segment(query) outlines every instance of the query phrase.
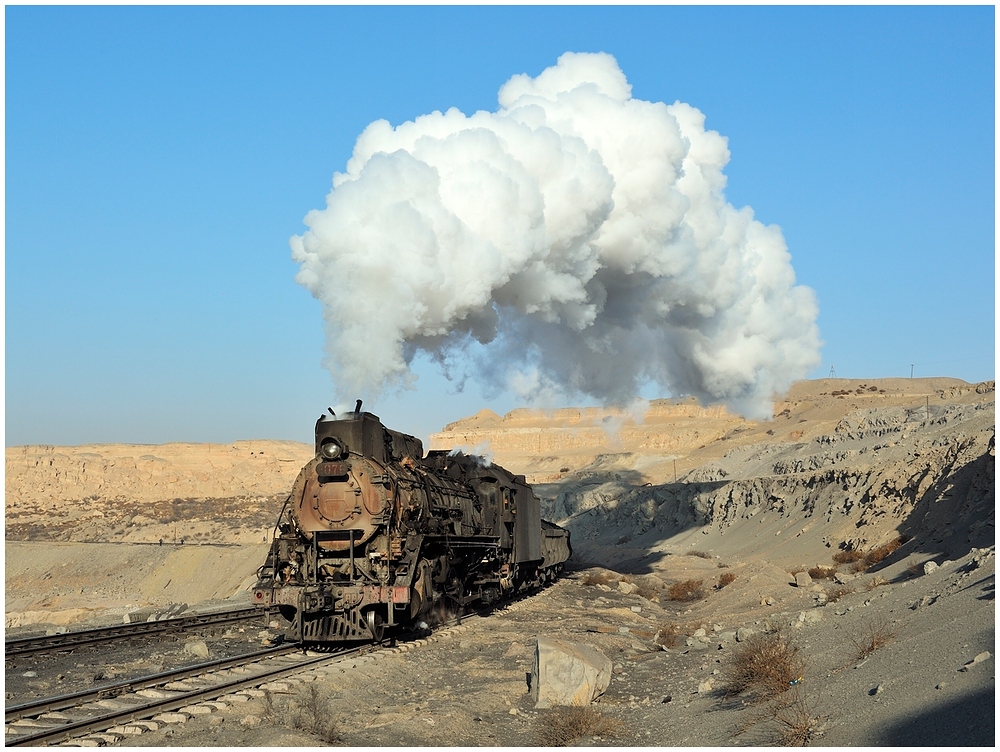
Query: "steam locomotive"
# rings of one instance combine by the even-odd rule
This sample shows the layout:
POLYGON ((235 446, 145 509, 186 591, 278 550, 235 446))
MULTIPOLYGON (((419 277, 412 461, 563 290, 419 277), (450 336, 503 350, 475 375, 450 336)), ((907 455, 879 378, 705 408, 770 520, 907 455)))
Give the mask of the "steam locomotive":
POLYGON ((425 458, 420 439, 385 428, 376 414, 361 411, 360 399, 354 412, 344 418, 323 414, 315 425, 315 457, 303 467, 280 514, 271 547, 251 597, 256 605, 276 608, 291 623, 290 638, 311 644, 383 639, 386 632, 431 623, 443 613, 458 614, 471 604, 488 605, 555 579, 571 553, 569 531, 541 518, 539 501, 523 478, 478 457, 447 451, 430 451, 425 458))

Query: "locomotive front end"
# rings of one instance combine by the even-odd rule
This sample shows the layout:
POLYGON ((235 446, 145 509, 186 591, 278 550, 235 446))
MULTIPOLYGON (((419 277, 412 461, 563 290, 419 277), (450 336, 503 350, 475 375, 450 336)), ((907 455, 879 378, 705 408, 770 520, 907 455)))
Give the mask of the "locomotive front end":
POLYGON ((402 558, 401 546, 392 546, 389 530, 396 507, 395 482, 387 467, 386 452, 413 450, 419 458, 423 447, 396 446, 375 415, 357 412, 345 420, 321 419, 316 424, 316 455, 300 472, 283 511, 267 563, 262 568, 253 601, 261 605, 275 605, 286 619, 292 622, 295 638, 307 641, 342 641, 380 639, 385 626, 395 624, 398 612, 407 610, 410 599, 409 587, 391 585, 391 560, 402 558))

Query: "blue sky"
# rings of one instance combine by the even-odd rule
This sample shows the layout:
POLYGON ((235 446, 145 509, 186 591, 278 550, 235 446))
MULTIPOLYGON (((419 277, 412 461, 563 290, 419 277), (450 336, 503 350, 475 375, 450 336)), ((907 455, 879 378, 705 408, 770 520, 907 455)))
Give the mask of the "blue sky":
MULTIPOLYGON (((818 295, 823 364, 810 376, 869 377, 946 375, 976 381, 995 378, 994 7, 388 8, 6 7, 6 445, 231 440, 255 438, 311 440, 312 421, 333 400, 330 375, 324 368, 321 306, 295 281, 288 237, 303 233, 305 212, 323 206, 334 170, 343 170, 361 130, 380 117, 395 125, 436 109, 495 110, 497 89, 515 73, 537 75, 566 51, 611 53, 628 78, 635 99, 692 104, 729 143, 727 200, 784 232, 798 281, 818 295)), ((393 427, 423 436, 486 405, 501 413, 518 405, 509 394, 485 396, 472 384, 460 395, 426 363, 417 362, 418 389, 367 406, 393 427)))

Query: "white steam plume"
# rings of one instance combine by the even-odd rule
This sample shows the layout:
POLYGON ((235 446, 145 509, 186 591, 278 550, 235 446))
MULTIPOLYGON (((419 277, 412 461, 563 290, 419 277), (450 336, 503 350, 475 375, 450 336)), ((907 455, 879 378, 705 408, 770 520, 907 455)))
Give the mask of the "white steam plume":
POLYGON ((691 105, 638 101, 612 55, 567 53, 536 78, 516 74, 500 89, 498 112, 434 112, 394 128, 380 119, 363 131, 344 173, 335 173, 326 208, 306 215, 307 233, 291 238, 292 257, 302 265, 296 279, 324 304, 328 366, 341 399, 373 398, 385 388, 413 386, 409 362, 422 349, 449 369, 458 368, 494 387, 524 386, 530 393, 587 394, 606 402, 628 403, 649 380, 676 396, 690 394, 705 402, 721 402, 749 417, 769 417, 772 399, 818 364, 817 306, 812 289, 797 285, 781 229, 756 222, 751 208, 736 209, 725 200, 723 168, 730 158, 726 138, 704 128, 704 115, 691 105))

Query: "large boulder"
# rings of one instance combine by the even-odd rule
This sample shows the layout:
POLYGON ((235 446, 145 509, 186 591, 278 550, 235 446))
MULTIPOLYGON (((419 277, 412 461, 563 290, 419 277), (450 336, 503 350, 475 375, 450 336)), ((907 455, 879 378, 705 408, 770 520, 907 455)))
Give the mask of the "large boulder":
POLYGON ((547 708, 558 705, 588 705, 608 688, 612 674, 612 662, 603 653, 589 645, 541 637, 537 641, 531 681, 531 694, 537 708, 547 708))

